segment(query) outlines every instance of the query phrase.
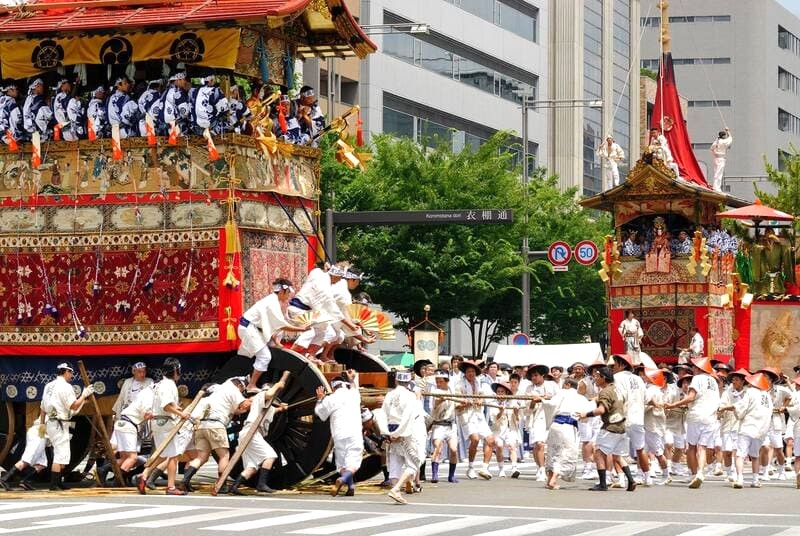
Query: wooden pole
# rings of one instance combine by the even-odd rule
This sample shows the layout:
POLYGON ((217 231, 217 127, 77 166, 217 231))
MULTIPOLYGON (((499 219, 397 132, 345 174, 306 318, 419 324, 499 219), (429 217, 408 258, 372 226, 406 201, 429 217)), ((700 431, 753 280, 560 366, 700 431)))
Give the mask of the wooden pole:
MULTIPOLYGON (((115 475, 115 481, 119 487, 124 487, 124 480, 121 471, 117 462, 114 450, 111 445, 109 436, 98 404, 95 395, 91 393, 90 398, 93 411, 93 417, 95 422, 96 428, 99 432, 107 458, 115 475)), ((87 387, 91 384, 88 372, 82 360, 77 362, 83 383, 87 387)))
MULTIPOLYGON (((247 434, 239 443, 235 452, 231 457, 225 469, 220 475, 215 484, 211 492, 212 496, 216 496, 236 464, 239 460, 259 429, 264 419, 269 408, 269 403, 267 403, 250 427, 247 434)), ((290 375, 290 371, 284 371, 281 378, 277 384, 283 384, 284 387, 290 375)), ((257 396, 261 396, 260 392, 257 396)), ((276 391, 275 396, 278 396, 276 391)))
MULTIPOLYGON (((145 468, 149 468, 159 458, 161 454, 175 437, 186 421, 188 419, 180 418, 178 423, 173 428, 163 442, 152 453, 145 465, 145 468)), ((185 410, 187 413, 191 413, 205 394, 205 391, 201 389, 190 404, 185 410)))

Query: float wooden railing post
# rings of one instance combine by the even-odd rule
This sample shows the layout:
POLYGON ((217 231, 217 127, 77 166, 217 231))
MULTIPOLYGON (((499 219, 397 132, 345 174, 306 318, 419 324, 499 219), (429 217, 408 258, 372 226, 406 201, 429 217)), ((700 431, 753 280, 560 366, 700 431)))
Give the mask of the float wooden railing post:
MULTIPOLYGON (((98 403, 94 394, 90 395, 93 412, 93 418, 96 428, 100 434, 106 456, 114 473, 116 482, 119 487, 124 487, 125 483, 120 469, 116 459, 114 450, 111 445, 109 436, 98 403)), ((77 363, 83 383, 87 387, 91 384, 88 372, 83 362, 79 360, 77 363)))
MULTIPOLYGON (((152 453, 145 465, 146 469, 153 465, 155 461, 159 458, 161 454, 178 433, 183 426, 187 419, 181 418, 176 424, 165 439, 152 453)), ((190 404, 185 410, 187 413, 191 413, 205 394, 205 391, 201 389, 190 404)))
MULTIPOLYGON (((215 484, 211 492, 212 495, 216 496, 245 450, 252 440, 255 435, 258 431, 269 407, 269 404, 266 404, 259 414, 255 421, 251 424, 247 434, 240 441, 235 452, 231 457, 225 469, 220 475, 215 484)), ((278 383, 285 384, 290 375, 290 371, 284 371, 278 383)))

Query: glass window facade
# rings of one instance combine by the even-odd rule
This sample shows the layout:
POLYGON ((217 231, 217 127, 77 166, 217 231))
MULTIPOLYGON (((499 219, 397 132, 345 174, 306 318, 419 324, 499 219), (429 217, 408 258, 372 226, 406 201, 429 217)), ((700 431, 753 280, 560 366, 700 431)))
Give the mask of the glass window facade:
POLYGON ((778 129, 781 131, 790 133, 796 135, 800 135, 800 118, 780 108, 778 110, 778 129))
POLYGON ((789 51, 798 56, 800 56, 800 39, 791 32, 780 26, 778 28, 778 44, 779 48, 789 51))
MULTIPOLYGON (((671 24, 676 23, 700 23, 723 22, 731 22, 731 15, 707 15, 705 16, 679 16, 669 17, 669 21, 671 24)), ((654 17, 641 17, 641 25, 645 27, 660 27, 661 21, 661 17, 658 16, 654 17)))
POLYGON ((790 72, 780 67, 778 69, 778 86, 780 90, 791 92, 795 94, 800 94, 800 79, 790 72))
MULTIPOLYGON (((479 134, 460 129, 454 125, 446 125, 447 121, 440 120, 436 121, 426 117, 419 116, 396 110, 387 106, 383 106, 383 132, 399 137, 410 137, 420 144, 432 148, 444 142, 450 144, 455 152, 468 148, 474 151, 478 149, 486 139, 479 134)), ((529 170, 532 174, 538 159, 538 144, 529 141, 529 170)), ((512 155, 512 166, 519 165, 521 158, 521 144, 518 143, 505 149, 512 155)))
MULTIPOLYGON (((628 155, 630 146, 630 84, 628 80, 628 73, 630 64, 631 44, 630 21, 630 0, 616 0, 614 4, 613 23, 613 46, 614 50, 613 59, 613 111, 614 115, 612 129, 615 140, 628 155)), ((623 178, 627 173, 627 166, 620 164, 620 174, 623 178)))
MULTIPOLYGON (((602 100, 602 31, 602 0, 584 0, 584 99, 591 100, 602 100)), ((583 132, 583 194, 588 195, 594 195, 602 191, 601 172, 600 164, 596 159, 595 152, 601 141, 602 133, 602 109, 582 108, 584 117, 583 132)))
POLYGON ((692 100, 688 102, 688 106, 697 108, 708 107, 731 107, 731 100, 692 100))
POLYGON ((468 12, 530 41, 537 42, 538 36, 538 9, 531 5, 526 13, 499 0, 443 0, 468 12))
POLYGON ((531 95, 536 99, 538 76, 530 75, 537 83, 531 84, 523 82, 471 59, 462 57, 439 46, 406 34, 386 34, 383 40, 383 52, 388 55, 430 71, 456 80, 506 100, 521 104, 523 95, 531 95))
MULTIPOLYGON (((673 65, 686 65, 717 64, 731 64, 731 58, 727 57, 711 58, 673 58, 673 65)), ((641 67, 652 70, 658 71, 659 67, 659 59, 643 59, 641 62, 641 67)))

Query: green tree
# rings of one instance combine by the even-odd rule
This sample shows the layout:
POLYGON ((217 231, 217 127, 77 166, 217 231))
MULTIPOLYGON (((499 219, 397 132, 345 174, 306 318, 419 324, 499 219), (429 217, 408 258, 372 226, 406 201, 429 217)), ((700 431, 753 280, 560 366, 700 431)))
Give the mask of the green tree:
MULTIPOLYGON (((795 216, 800 216, 800 153, 795 146, 790 145, 790 151, 782 153, 783 172, 770 164, 765 157, 764 162, 768 182, 775 186, 776 193, 772 194, 760 189, 754 183, 754 190, 757 197, 766 205, 795 216)), ((800 228, 795 221, 795 229, 800 228)))
MULTIPOLYGON (((371 276, 365 285, 375 301, 399 316, 404 329, 420 318, 424 304, 431 305, 431 319, 441 322, 456 317, 466 324, 472 335, 472 355, 481 355, 494 342, 518 329, 521 297, 518 283, 525 267, 518 250, 526 229, 524 213, 531 214, 528 227, 532 249, 542 248, 557 238, 593 238, 604 233, 575 202, 575 191, 559 193, 555 178, 545 178, 543 170, 533 176, 527 197, 519 178, 519 170, 512 167, 513 155, 507 150, 510 140, 507 133, 498 133, 476 150, 454 153, 445 143, 434 149, 422 147, 411 140, 380 136, 373 138, 374 158, 363 174, 337 168, 330 148, 323 160, 323 194, 335 188, 334 207, 340 211, 506 208, 514 210, 514 224, 368 227, 342 228, 338 238, 339 257, 351 260, 371 276), (328 168, 334 172, 325 177, 328 168)), ((538 318, 556 315, 565 324, 557 330, 556 340, 566 340, 570 331, 573 341, 592 334, 605 312, 602 285, 593 270, 574 270, 555 282, 549 267, 530 266, 535 290, 532 297, 535 332, 548 329, 538 318), (581 275, 586 286, 573 297, 564 281, 581 275), (574 303, 577 297, 592 305, 582 309, 574 303), (556 296, 561 285, 563 297, 556 296)), ((549 333, 541 339, 553 340, 549 333)))

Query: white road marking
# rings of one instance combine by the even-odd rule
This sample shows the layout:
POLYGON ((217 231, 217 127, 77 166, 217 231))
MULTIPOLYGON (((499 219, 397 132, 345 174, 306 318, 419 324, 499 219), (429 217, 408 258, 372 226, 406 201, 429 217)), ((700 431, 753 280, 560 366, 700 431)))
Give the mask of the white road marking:
POLYGON ((45 508, 39 509, 34 512, 28 511, 0 514, 0 522, 24 519, 28 518, 35 519, 42 517, 68 515, 101 509, 107 509, 125 507, 125 504, 109 503, 82 503, 74 505, 51 508, 45 508))
POLYGON ((140 528, 160 528, 204 522, 209 522, 224 519, 254 514, 260 514, 271 510, 252 508, 239 508, 237 509, 225 509, 214 512, 176 517, 166 519, 121 525, 121 527, 140 528))
POLYGON ((36 521, 35 524, 44 526, 44 528, 57 527, 69 527, 77 525, 83 525, 121 519, 126 519, 167 514, 195 510, 202 507, 196 506, 160 505, 131 510, 86 516, 74 517, 69 517, 60 519, 43 521, 36 521))
POLYGON ((451 532, 501 520, 504 518, 487 516, 469 516, 460 519, 450 520, 430 524, 412 529, 400 529, 392 531, 373 534, 372 536, 407 536, 412 533, 415 536, 429 536, 445 532, 451 532))
POLYGON ((586 521, 564 520, 543 520, 538 522, 482 533, 474 536, 522 536, 544 532, 580 524, 586 521))
POLYGON ((709 525, 707 524, 681 534, 681 536, 723 536, 746 529, 752 527, 752 525, 734 524, 713 524, 709 525))
POLYGON ((231 531, 244 531, 254 529, 306 522, 332 517, 353 514, 353 512, 343 511, 310 511, 295 514, 258 519, 250 521, 221 525, 210 527, 204 527, 200 530, 231 531))
POLYGON ((772 536, 800 536, 800 527, 790 527, 778 533, 776 533, 772 536))
MULTIPOLYGON (((330 525, 327 525, 294 531, 290 534, 329 535, 348 531, 352 531, 384 525, 389 526, 394 524, 421 518, 430 517, 426 514, 399 514, 385 515, 373 514, 374 517, 330 525)), ((371 513, 363 512, 368 515, 371 513)))
POLYGON ((0 511, 16 510, 21 509, 34 508, 43 506, 52 507, 61 504, 69 504, 67 503, 56 503, 34 502, 30 502, 22 500, 19 500, 14 502, 8 503, 0 503, 0 511))
POLYGON ((611 531, 615 533, 624 534, 627 536, 639 534, 651 530, 664 527, 670 524, 669 522, 610 522, 615 524, 610 527, 606 527, 580 533, 580 536, 598 536, 607 535, 611 531))

